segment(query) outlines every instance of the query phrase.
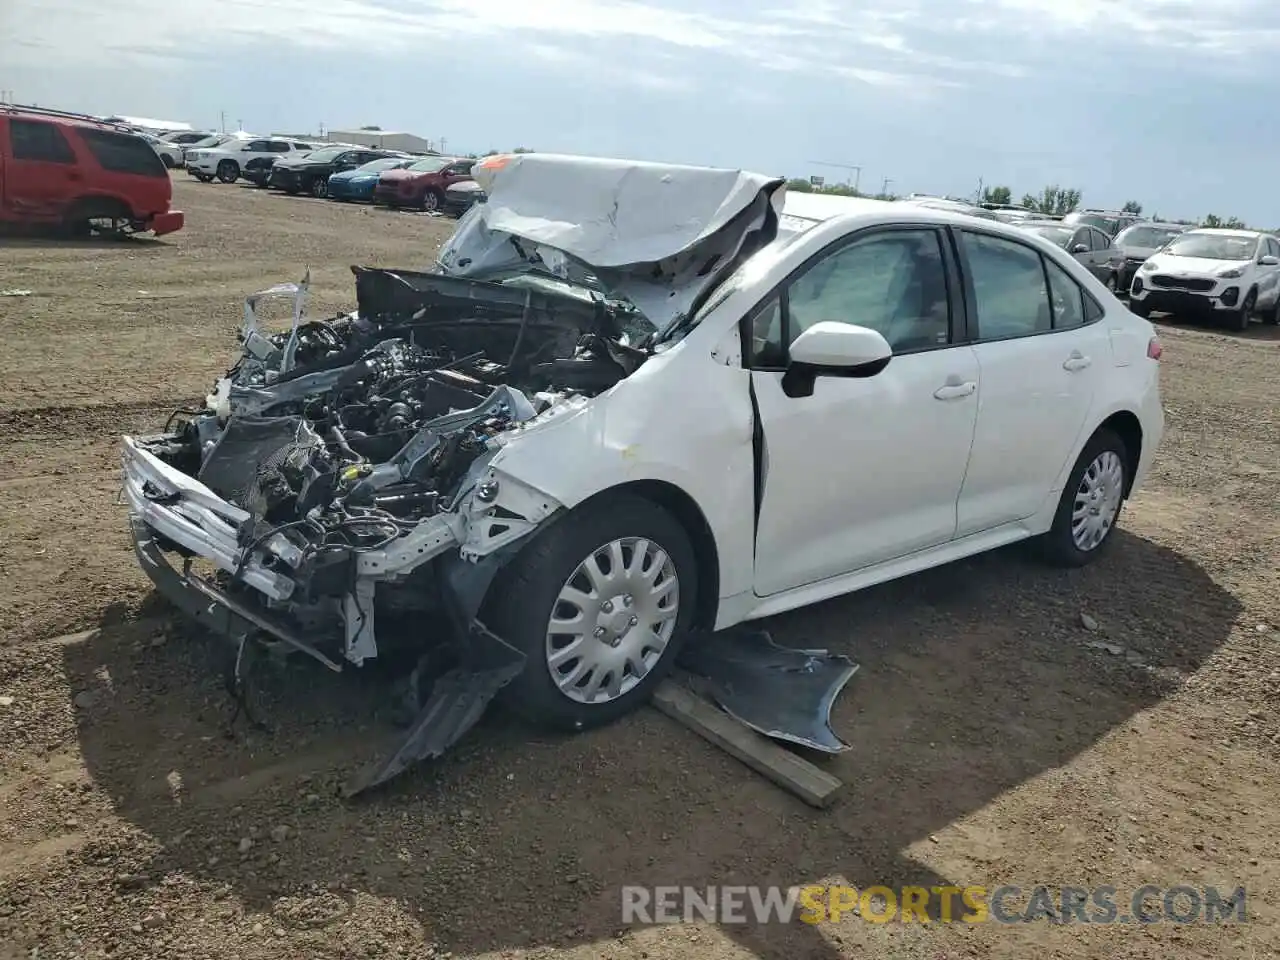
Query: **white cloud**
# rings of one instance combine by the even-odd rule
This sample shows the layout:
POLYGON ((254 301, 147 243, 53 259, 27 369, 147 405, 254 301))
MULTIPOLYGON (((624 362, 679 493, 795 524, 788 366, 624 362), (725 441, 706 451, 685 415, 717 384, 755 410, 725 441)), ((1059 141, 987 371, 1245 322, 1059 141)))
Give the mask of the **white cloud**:
POLYGON ((784 8, 744 8, 732 14, 669 0, 561 0, 255 0, 0 0, 0 62, 55 71, 59 65, 104 61, 104 38, 128 38, 119 42, 106 41, 105 61, 112 55, 183 60, 191 53, 262 41, 324 51, 381 50, 390 54, 421 50, 438 40, 452 45, 501 41, 492 48, 508 59, 526 54, 545 64, 596 71, 612 79, 657 88, 679 88, 687 80, 664 65, 661 72, 636 64, 627 44, 645 44, 644 49, 668 47, 686 57, 736 58, 766 69, 837 76, 854 83, 914 90, 961 85, 970 75, 1024 76, 1029 69, 1018 42, 1003 43, 1003 38, 1047 40, 1095 36, 1231 58, 1275 44, 1280 24, 1260 20, 1275 8, 1258 0, 1145 0, 1140 5, 1111 0, 809 0, 784 8), (977 52, 983 48, 1001 51, 997 57, 977 52))

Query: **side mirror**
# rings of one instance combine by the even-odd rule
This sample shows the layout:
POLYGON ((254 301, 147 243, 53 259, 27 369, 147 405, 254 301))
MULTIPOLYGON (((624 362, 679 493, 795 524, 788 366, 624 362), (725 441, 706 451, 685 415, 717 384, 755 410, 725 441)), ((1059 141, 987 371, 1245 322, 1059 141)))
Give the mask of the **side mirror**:
POLYGON ((871 328, 833 321, 820 321, 802 332, 791 345, 789 366, 781 381, 784 392, 791 397, 812 396, 816 377, 821 376, 863 378, 876 375, 884 369, 892 358, 892 349, 883 335, 871 328))
POLYGON ((1257 262, 1263 266, 1275 266, 1280 265, 1280 259, 1273 255, 1265 255, 1257 262))
POLYGON ((1089 246, 1083 243, 1077 243, 1071 247, 1070 253, 1075 254, 1089 252, 1089 246))

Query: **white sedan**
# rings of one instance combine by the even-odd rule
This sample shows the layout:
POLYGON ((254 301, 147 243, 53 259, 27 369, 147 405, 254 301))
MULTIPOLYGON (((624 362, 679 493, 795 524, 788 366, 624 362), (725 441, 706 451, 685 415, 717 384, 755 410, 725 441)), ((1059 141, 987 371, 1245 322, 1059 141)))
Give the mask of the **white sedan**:
POLYGON ((358 665, 392 640, 371 614, 432 570, 462 621, 477 615, 486 631, 456 638, 464 647, 492 634, 524 657, 502 694, 528 717, 574 730, 605 722, 643 703, 693 630, 729 628, 1032 537, 1060 564, 1086 565, 1110 544, 1122 506, 1146 476, 1163 433, 1156 332, 1060 247, 1016 227, 918 205, 785 192, 783 180, 739 171, 527 154, 485 158, 474 172, 489 201, 472 207, 440 254, 439 273, 358 270, 359 323, 326 322, 269 342, 247 326, 245 361, 210 394, 208 411, 178 433, 125 441, 125 485, 144 568, 178 602, 188 593, 198 616, 218 605, 297 648, 358 665), (254 433, 263 469, 286 460, 327 484, 322 497, 291 493, 292 472, 271 483, 272 524, 263 527, 252 497, 228 502, 239 481, 215 489, 219 472, 242 472, 248 424, 232 439, 239 410, 261 431, 275 421, 291 452, 270 453, 254 433), (232 573, 234 596, 205 581, 192 590, 159 559, 167 543, 232 573), (356 367, 284 367, 315 338, 320 358, 368 356, 356 367), (639 313, 623 327, 571 327, 611 316, 600 290, 639 313), (413 371, 453 356, 433 396, 419 394, 428 375, 413 371), (310 418, 307 435, 335 440, 299 447, 297 409, 310 418), (342 403, 303 402, 304 397, 346 389, 342 403), (400 342, 392 323, 422 324, 400 342), (375 447, 391 428, 409 440, 375 447))

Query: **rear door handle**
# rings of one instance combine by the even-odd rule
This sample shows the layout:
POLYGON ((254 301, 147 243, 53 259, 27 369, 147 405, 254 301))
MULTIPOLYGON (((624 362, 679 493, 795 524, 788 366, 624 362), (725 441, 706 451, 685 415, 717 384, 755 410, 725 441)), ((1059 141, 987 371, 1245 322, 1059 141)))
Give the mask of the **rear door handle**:
POLYGON ((937 389, 934 393, 934 397, 940 400, 948 400, 962 398, 973 394, 976 389, 976 382, 969 381, 960 383, 948 383, 937 389))
POLYGON ((1078 371, 1088 368, 1091 364, 1091 358, 1085 356, 1074 350, 1073 352, 1063 364, 1063 369, 1072 372, 1078 371))

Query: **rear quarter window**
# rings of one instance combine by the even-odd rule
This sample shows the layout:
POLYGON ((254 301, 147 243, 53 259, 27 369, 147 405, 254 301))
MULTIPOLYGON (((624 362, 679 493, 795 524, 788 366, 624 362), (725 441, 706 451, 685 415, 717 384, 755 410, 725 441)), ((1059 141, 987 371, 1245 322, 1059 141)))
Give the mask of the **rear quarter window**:
MULTIPOLYGON (((76 162, 75 155, 61 129, 50 122, 19 119, 10 119, 11 147, 14 159, 72 164, 76 162)), ((148 146, 148 151, 153 153, 148 146)))
POLYGON ((158 155, 144 140, 130 135, 100 130, 82 129, 80 134, 87 147, 102 168, 112 172, 165 178, 169 175, 158 155))

